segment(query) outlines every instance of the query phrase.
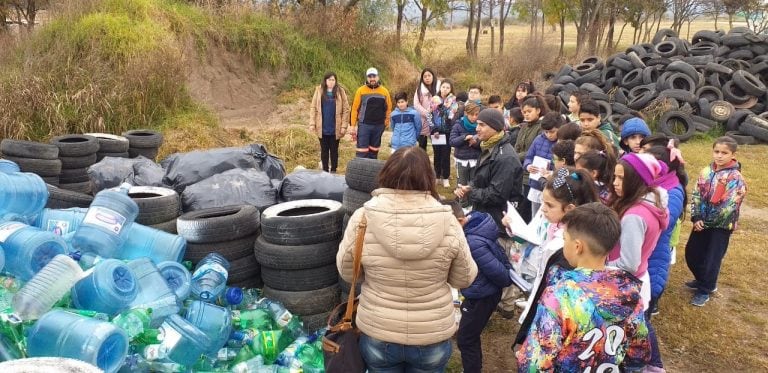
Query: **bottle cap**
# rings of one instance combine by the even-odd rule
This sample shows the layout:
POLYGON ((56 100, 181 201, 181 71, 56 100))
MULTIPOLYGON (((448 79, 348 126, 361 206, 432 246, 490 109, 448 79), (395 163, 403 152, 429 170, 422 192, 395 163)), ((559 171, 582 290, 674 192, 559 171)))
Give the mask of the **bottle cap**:
POLYGON ((238 305, 242 302, 243 298, 243 293, 241 288, 237 287, 229 287, 226 289, 225 296, 226 302, 230 305, 238 305))

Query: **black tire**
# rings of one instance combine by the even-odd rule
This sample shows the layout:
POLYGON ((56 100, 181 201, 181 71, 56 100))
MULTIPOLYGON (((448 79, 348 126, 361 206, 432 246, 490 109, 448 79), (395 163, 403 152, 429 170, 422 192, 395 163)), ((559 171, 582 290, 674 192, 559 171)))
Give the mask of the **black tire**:
POLYGON ((343 194, 342 205, 344 210, 347 214, 351 214, 359 208, 363 206, 363 204, 372 198, 371 194, 353 189, 348 187, 343 194))
POLYGON ((757 140, 764 142, 768 142, 768 129, 757 126, 752 123, 745 121, 739 127, 738 131, 743 134, 750 136, 757 140))
POLYGON ((100 152, 95 154, 97 154, 97 162, 98 162, 107 157, 120 158, 130 158, 130 156, 128 152, 116 153, 102 153, 100 152))
POLYGON ((213 252, 218 253, 229 261, 232 261, 253 255, 254 245, 258 235, 254 234, 242 238, 224 242, 204 243, 187 243, 187 248, 185 252, 184 258, 196 263, 206 255, 213 252))
POLYGON ((696 80, 698 79, 698 74, 695 68, 691 65, 683 61, 674 61, 667 65, 666 71, 680 72, 696 80))
POLYGON ((93 196, 88 194, 75 192, 48 185, 48 198, 45 208, 63 209, 75 207, 84 208, 88 208, 93 200, 93 196))
POLYGON ((654 35, 651 41, 652 44, 658 44, 669 38, 677 38, 679 34, 675 31, 671 29, 667 28, 663 28, 663 29, 658 30, 654 35))
POLYGON ((628 60, 623 58, 616 58, 611 62, 611 66, 615 67, 625 72, 628 72, 634 69, 633 63, 628 60))
POLYGON ((310 291, 285 291, 274 289, 268 286, 264 286, 263 291, 263 296, 270 299, 276 300, 283 304, 290 312, 296 315, 309 315, 328 312, 340 303, 340 291, 338 283, 327 287, 310 291))
POLYGON ((723 93, 719 88, 707 85, 705 85, 696 90, 695 94, 698 99, 705 99, 710 102, 721 100, 723 100, 723 93))
POLYGON ((378 174, 383 167, 385 162, 380 160, 360 158, 353 158, 347 165, 345 176, 345 179, 348 186, 350 188, 369 193, 377 188, 378 184, 377 180, 378 174))
POLYGON ((706 132, 717 126, 718 122, 701 116, 696 115, 692 115, 691 118, 696 128, 703 132, 706 132))
POLYGON ((626 105, 616 102, 615 101, 612 105, 612 113, 621 115, 622 114, 629 114, 630 110, 626 105))
POLYGON ((733 73, 732 69, 726 66, 724 66, 718 63, 709 63, 705 66, 705 70, 714 73, 723 74, 727 76, 729 76, 733 73))
POLYGON ((90 181, 85 182, 73 183, 67 183, 59 182, 59 188, 64 189, 71 191, 76 192, 87 194, 91 194, 92 188, 90 181))
POLYGON ((29 172, 34 173, 40 176, 58 176, 61 172, 62 164, 60 160, 41 159, 29 158, 22 158, 13 156, 9 156, 4 154, 2 158, 15 162, 19 167, 22 172, 29 172))
POLYGON ((5 155, 16 157, 52 160, 58 159, 59 149, 54 145, 22 140, 3 139, 0 143, 0 152, 5 155))
POLYGON ((115 135, 104 133, 87 133, 84 135, 88 135, 96 138, 99 144, 98 153, 127 153, 129 146, 129 140, 122 136, 115 135))
POLYGON ((174 219, 169 221, 152 225, 150 225, 150 227, 169 233, 173 234, 177 234, 177 219, 174 219))
POLYGON ((696 131, 691 118, 690 114, 680 111, 669 111, 662 116, 659 120, 659 124, 660 130, 668 136, 676 138, 682 142, 685 142, 692 138, 696 131), (683 124, 685 131, 682 133, 675 132, 677 123, 683 124))
POLYGON ((745 50, 741 49, 743 50, 738 50, 732 51, 728 54, 728 58, 744 60, 750 60, 756 55, 750 50, 745 50))
POLYGON ((238 283, 252 279, 257 277, 261 277, 261 268, 254 256, 250 255, 239 259, 230 261, 230 268, 228 272, 228 283, 238 283))
POLYGON ((163 139, 163 135, 159 132, 147 129, 140 129, 136 130, 130 130, 123 133, 121 135, 128 139, 130 148, 158 149, 162 145, 163 139))
POLYGON ((741 131, 741 124, 750 116, 754 114, 750 111, 746 110, 739 109, 741 110, 735 110, 728 119, 726 125, 726 131, 740 131, 746 133, 745 131, 741 131))
POLYGON ((710 103, 711 112, 710 115, 711 119, 716 120, 722 122, 728 120, 735 110, 732 104, 726 101, 715 101, 710 103))
MULTIPOLYGON (((617 104, 625 105, 628 103, 628 99, 626 95, 627 90, 626 90, 621 87, 619 87, 614 93, 613 98, 614 104, 619 103, 617 104)), ((616 112, 616 108, 614 108, 614 112, 616 112)))
POLYGON ((765 119, 756 115, 748 115, 746 119, 743 121, 764 129, 768 129, 768 120, 765 119))
POLYGON ((643 75, 642 77, 643 69, 638 68, 629 72, 623 76, 621 83, 622 86, 630 89, 643 84, 643 75))
POLYGON ((698 111, 699 114, 703 117, 711 120, 712 119, 711 114, 711 107, 710 103, 707 99, 703 98, 699 98, 697 101, 698 111))
POLYGON ((99 148, 98 140, 92 136, 74 134, 58 136, 51 139, 49 142, 59 148, 59 157, 81 157, 90 155, 96 153, 99 148))
POLYGON ((53 186, 58 187, 59 183, 60 183, 59 180, 58 176, 50 176, 42 177, 41 175, 41 178, 45 183, 53 186))
POLYGON ((303 323, 303 329, 307 334, 311 334, 319 330, 328 326, 328 319, 331 313, 330 311, 324 313, 309 315, 299 315, 303 323))
POLYGON ((274 244, 285 245, 305 245, 336 240, 340 239, 342 220, 344 213, 341 202, 329 200, 308 199, 286 202, 271 206, 265 209, 262 215, 262 233, 266 241, 274 244))
POLYGON ((157 156, 158 152, 158 148, 129 148, 128 152, 129 158, 137 158, 140 156, 154 161, 157 156))
POLYGON ((731 103, 735 106, 742 105, 746 103, 750 100, 751 96, 742 91, 741 88, 735 85, 733 80, 732 80, 725 83, 722 88, 723 95, 725 100, 731 103))
POLYGON ((732 76, 733 82, 735 84, 743 91, 747 94, 760 97, 766 93, 766 86, 760 79, 748 72, 743 70, 739 70, 734 72, 732 76))
POLYGON ((573 84, 577 86, 579 86, 585 83, 595 83, 595 84, 599 83, 602 74, 600 70, 595 70, 581 76, 577 78, 576 79, 573 84))
POLYGON ((135 186, 130 189, 128 194, 139 207, 139 213, 136 219, 140 224, 149 225, 157 224, 178 218, 180 211, 180 201, 178 193, 172 189, 159 187, 145 186, 135 186))
POLYGON ((69 169, 86 168, 96 163, 97 156, 95 152, 91 154, 82 156, 59 156, 59 160, 61 161, 62 168, 69 169))
POLYGON ((667 40, 656 44, 655 48, 657 53, 662 57, 668 58, 677 55, 679 48, 677 43, 673 41, 667 40))
POLYGON ((664 97, 673 98, 681 102, 695 103, 697 100, 695 95, 691 92, 687 90, 677 89, 668 89, 661 92, 660 96, 664 97))
POLYGON ((765 77, 768 73, 768 62, 763 61, 752 65, 749 71, 752 74, 757 76, 761 76, 765 77))
POLYGON ((636 110, 641 110, 644 108, 654 99, 656 94, 655 91, 647 91, 642 94, 631 99, 628 105, 631 109, 636 110))
POLYGON ((633 51, 634 52, 629 52, 627 55, 629 60, 635 68, 643 70, 646 66, 645 64, 637 53, 633 51))
POLYGON ((597 104, 600 109, 600 113, 602 118, 606 118, 612 115, 612 108, 611 104, 606 101, 596 100, 592 101, 597 104))
POLYGON ((753 145, 757 143, 757 140, 753 136, 744 134, 740 132, 736 131, 730 131, 725 133, 725 135, 734 139, 738 145, 753 145))
POLYGON ((593 71, 596 71, 598 68, 597 64, 593 63, 583 63, 573 66, 573 70, 583 76, 584 75, 593 71))
POLYGON ((270 268, 291 270, 312 268, 335 263, 340 241, 336 240, 332 241, 305 245, 278 245, 267 242, 263 237, 259 237, 255 242, 252 249, 259 263, 270 268))
POLYGON ((696 44, 702 41, 707 41, 719 44, 721 41, 721 36, 717 32, 706 30, 702 30, 695 33, 691 39, 692 43, 696 44))
POLYGON ((253 289, 257 288, 259 289, 263 288, 264 284, 260 274, 257 276, 252 276, 251 278, 238 282, 230 282, 229 284, 230 286, 239 287, 243 289, 253 289))
POLYGON ((652 67, 647 67, 643 69, 642 78, 643 84, 652 84, 656 82, 659 78, 661 74, 659 69, 651 66, 652 67))
POLYGON ((68 184, 71 183, 76 183, 87 182, 90 180, 87 172, 87 168, 83 168, 69 169, 63 168, 59 176, 60 183, 68 184))
POLYGON ((259 210, 251 205, 237 205, 204 209, 189 212, 178 217, 177 222, 177 229, 180 235, 190 243, 205 243, 230 241, 248 236, 258 232, 260 225, 260 217, 259 210))
POLYGON ((678 72, 674 72, 668 76, 664 82, 664 89, 672 89, 683 90, 691 93, 695 92, 696 88, 698 85, 698 80, 695 80, 683 73, 678 72))
POLYGON ((684 57, 682 61, 695 67, 701 67, 706 65, 707 63, 714 62, 714 57, 710 53, 705 55, 697 55, 699 56, 693 55, 688 57, 684 57))
POLYGON ((580 86, 580 89, 589 93, 604 93, 603 89, 594 84, 590 83, 585 83, 580 86))
POLYGON ((572 77, 568 75, 565 75, 555 78, 553 81, 554 84, 560 84, 562 85, 573 82, 575 79, 572 77))
POLYGON ((291 291, 307 291, 319 289, 333 285, 338 282, 338 276, 336 264, 334 263, 328 265, 309 269, 289 270, 275 269, 263 266, 261 269, 261 274, 265 285, 278 290, 291 291))
POLYGON ((721 37, 721 42, 722 44, 731 48, 750 45, 751 43, 745 36, 737 34, 732 34, 721 37))

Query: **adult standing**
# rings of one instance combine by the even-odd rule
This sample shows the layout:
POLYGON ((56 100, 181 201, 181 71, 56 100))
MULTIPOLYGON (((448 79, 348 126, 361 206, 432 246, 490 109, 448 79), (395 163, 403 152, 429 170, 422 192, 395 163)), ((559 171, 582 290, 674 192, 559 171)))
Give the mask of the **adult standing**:
POLYGON ((310 131, 316 134, 320 140, 322 169, 326 172, 337 172, 339 140, 345 135, 349 125, 350 106, 346 90, 337 82, 337 75, 333 72, 329 72, 324 75, 322 83, 316 87, 312 100, 309 119, 310 131))
POLYGON ((351 282, 353 270, 353 256, 358 224, 364 217, 367 222, 361 260, 363 277, 357 310, 356 323, 360 330, 360 350, 369 372, 443 372, 452 352, 451 339, 457 328, 451 292, 451 288, 467 288, 477 276, 477 267, 472 257, 461 226, 449 207, 439 202, 433 172, 426 152, 417 147, 405 147, 397 150, 387 161, 378 175, 379 188, 372 192, 373 198, 351 216, 338 251, 336 262, 341 278, 351 282))
POLYGON ((389 127, 389 120, 393 105, 392 104, 389 91, 381 84, 377 68, 370 67, 366 72, 366 83, 356 90, 351 109, 351 127, 356 128, 352 133, 353 139, 356 140, 356 157, 377 159, 381 143, 381 138, 385 129, 389 127))
POLYGON ((426 151, 427 149, 427 139, 430 134, 428 115, 430 112, 432 98, 437 95, 440 84, 433 70, 429 68, 424 68, 421 73, 420 82, 419 86, 414 94, 413 102, 413 106, 421 115, 421 120, 422 126, 418 141, 419 146, 426 151))

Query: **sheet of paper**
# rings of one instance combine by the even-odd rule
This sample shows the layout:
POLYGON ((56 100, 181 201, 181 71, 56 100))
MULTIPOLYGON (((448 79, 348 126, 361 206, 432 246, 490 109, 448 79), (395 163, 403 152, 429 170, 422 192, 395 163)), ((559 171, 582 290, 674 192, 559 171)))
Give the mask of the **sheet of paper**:
MULTIPOLYGON (((549 159, 538 156, 534 156, 533 160, 531 164, 533 166, 541 170, 547 170, 550 163, 549 159)), ((530 174, 530 178, 534 179, 538 179, 542 177, 541 173, 539 172, 535 172, 537 173, 532 173, 530 174)))
POLYGON ((511 236, 518 237, 526 241, 536 245, 542 244, 540 236, 537 233, 537 228, 526 224, 522 217, 519 214, 512 203, 507 202, 507 207, 506 216, 509 216, 510 225, 507 229, 507 233, 511 236))
POLYGON ((433 136, 430 136, 432 143, 432 145, 447 145, 447 136, 444 134, 440 134, 437 138, 433 136))

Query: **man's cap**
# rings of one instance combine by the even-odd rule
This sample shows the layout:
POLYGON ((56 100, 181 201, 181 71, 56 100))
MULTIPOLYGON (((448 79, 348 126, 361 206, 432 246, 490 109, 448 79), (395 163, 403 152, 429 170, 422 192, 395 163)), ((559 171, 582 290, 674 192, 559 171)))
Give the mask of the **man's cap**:
POLYGON ((366 77, 371 75, 375 75, 378 76, 378 70, 376 68, 370 67, 366 72, 366 77))

